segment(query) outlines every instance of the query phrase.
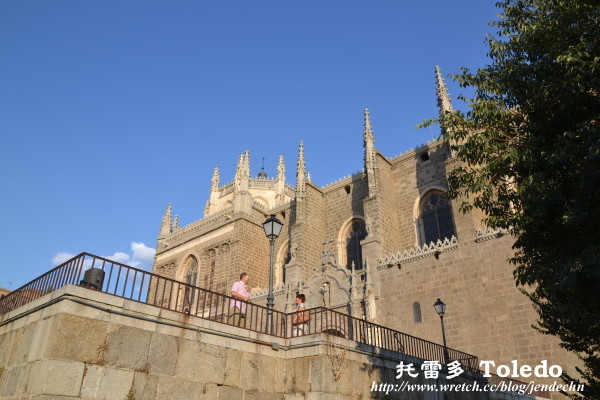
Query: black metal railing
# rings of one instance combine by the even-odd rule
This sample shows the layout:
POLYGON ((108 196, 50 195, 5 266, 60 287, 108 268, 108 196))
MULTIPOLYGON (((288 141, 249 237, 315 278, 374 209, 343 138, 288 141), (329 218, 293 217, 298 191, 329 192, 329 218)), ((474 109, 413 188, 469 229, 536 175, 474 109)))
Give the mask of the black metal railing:
POLYGON ((285 313, 273 310, 271 318, 268 308, 249 302, 244 302, 222 294, 151 273, 87 253, 82 253, 8 294, 0 300, 0 316, 66 285, 78 285, 130 300, 197 317, 244 328, 249 330, 283 338, 324 333, 345 338, 360 343, 409 355, 419 359, 437 361, 443 364, 457 360, 466 369, 473 372, 478 371, 478 357, 447 347, 449 361, 444 358, 444 346, 397 331, 374 323, 323 307, 318 307, 299 312, 285 313))
POLYGON ((285 313, 273 310, 272 325, 268 320, 268 308, 234 299, 228 296, 138 269, 104 258, 87 253, 82 253, 10 293, 0 300, 0 316, 66 285, 78 285, 127 299, 182 313, 231 325, 236 325, 246 329, 279 337, 287 337, 285 313), (241 313, 245 314, 243 319, 241 313))
MULTIPOLYGON (((304 323, 301 330, 295 330, 305 335, 317 333, 326 333, 352 340, 356 342, 397 352, 425 360, 438 361, 443 364, 453 361, 459 361, 463 368, 473 372, 478 371, 478 357, 450 348, 446 348, 449 360, 444 360, 444 346, 358 318, 323 307, 317 307, 308 310, 292 313, 291 316, 310 313, 309 321, 304 323)), ((295 336, 294 329, 291 336, 295 336)))

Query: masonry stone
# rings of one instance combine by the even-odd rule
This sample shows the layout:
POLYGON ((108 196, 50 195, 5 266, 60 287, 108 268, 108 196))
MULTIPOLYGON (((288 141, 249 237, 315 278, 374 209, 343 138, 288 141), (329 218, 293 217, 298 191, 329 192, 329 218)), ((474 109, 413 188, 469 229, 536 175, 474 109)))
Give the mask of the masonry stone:
POLYGON ((21 377, 21 373, 24 367, 19 366, 16 367, 12 368, 6 372, 5 371, 6 377, 4 384, 4 389, 2 393, 2 397, 11 397, 15 396, 19 382, 21 377))
POLYGON ((244 395, 244 400, 284 400, 284 394, 282 393, 270 393, 260 392, 246 391, 244 395))
POLYGON ((124 399, 133 387, 134 371, 119 369, 97 365, 86 365, 85 375, 81 387, 81 398, 90 398, 106 400, 119 399, 124 399))
POLYGON ((80 362, 53 360, 47 359, 33 363, 29 377, 29 382, 27 386, 28 393, 32 395, 49 395, 78 396, 80 391, 85 368, 85 364, 80 362))
POLYGON ((153 332, 149 351, 148 362, 150 373, 173 375, 175 374, 176 363, 178 355, 177 337, 155 333, 153 332))
POLYGON ((243 353, 239 351, 228 348, 225 351, 225 364, 223 384, 229 386, 240 387, 241 383, 242 359, 243 353))
POLYGON ((159 376, 158 380, 157 399, 174 400, 194 400, 202 397, 203 386, 201 383, 187 380, 181 380, 173 379, 169 377, 159 376))
POLYGON ((305 396, 301 395, 303 394, 295 393, 290 393, 292 394, 287 393, 285 394, 284 395, 284 400, 305 400, 305 396))
POLYGON ((90 348, 96 351, 97 362, 104 363, 109 366, 124 367, 134 370, 140 370, 147 369, 150 362, 149 355, 152 333, 147 331, 127 326, 113 326, 113 331, 104 334, 103 340, 100 335, 95 343, 90 348))
POLYGON ((175 375, 184 379, 195 380, 197 375, 196 366, 198 365, 199 361, 203 359, 203 354, 201 351, 201 347, 200 342, 178 338, 177 341, 178 351, 178 355, 176 364, 175 375))
POLYGON ((98 355, 98 348, 103 344, 106 339, 107 323, 102 321, 97 321, 89 319, 84 319, 71 315, 63 314, 53 320, 52 333, 49 338, 48 344, 46 350, 46 357, 73 360, 83 362, 91 362, 96 360, 98 355))

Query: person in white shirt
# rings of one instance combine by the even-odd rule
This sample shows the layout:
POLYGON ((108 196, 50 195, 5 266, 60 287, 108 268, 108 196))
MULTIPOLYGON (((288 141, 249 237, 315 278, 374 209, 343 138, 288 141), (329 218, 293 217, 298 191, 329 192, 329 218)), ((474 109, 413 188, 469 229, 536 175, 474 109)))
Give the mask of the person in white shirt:
POLYGON ((232 325, 244 327, 245 325, 247 303, 250 299, 250 291, 247 287, 250 277, 245 271, 240 276, 240 281, 235 282, 232 286, 231 291, 231 296, 234 298, 230 300, 228 323, 232 325))

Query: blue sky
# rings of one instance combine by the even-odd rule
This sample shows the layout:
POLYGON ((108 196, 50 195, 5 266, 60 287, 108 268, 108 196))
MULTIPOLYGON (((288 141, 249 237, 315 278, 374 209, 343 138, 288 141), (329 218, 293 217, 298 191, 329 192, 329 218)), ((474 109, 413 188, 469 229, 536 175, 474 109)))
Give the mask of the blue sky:
MULTIPOLYGON (((0 2, 0 167, 1 208, 4 212, 1 227, 0 287, 16 288, 52 268, 65 254, 88 252, 149 269, 163 211, 170 201, 183 226, 201 218, 215 165, 221 168, 221 183, 232 181, 239 152, 250 150, 252 175, 258 174, 263 156, 268 176, 274 175, 279 154, 285 155, 287 178, 293 185, 298 142, 304 140, 308 172, 319 186, 362 169, 362 111, 370 108, 377 147, 389 157, 436 137, 436 127, 418 131, 413 126, 437 114, 433 66, 440 65, 444 73, 457 73, 460 66, 478 68, 487 62, 484 39, 497 10, 492 1, 306 1, 302 2, 266 1, 9 1, 0 2)), ((454 100, 461 91, 451 80, 447 85, 454 100)))

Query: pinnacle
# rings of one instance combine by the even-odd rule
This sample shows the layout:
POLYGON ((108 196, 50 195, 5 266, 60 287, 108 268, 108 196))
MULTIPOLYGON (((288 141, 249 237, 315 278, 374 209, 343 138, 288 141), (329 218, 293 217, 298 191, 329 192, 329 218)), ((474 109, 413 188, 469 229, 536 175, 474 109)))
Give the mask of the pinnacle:
POLYGON ((364 110, 364 133, 365 137, 370 136, 371 138, 373 137, 373 133, 370 116, 369 111, 366 107, 364 110))
POLYGON ((440 109, 440 113, 442 116, 444 112, 452 112, 453 110, 450 97, 447 89, 445 83, 440 66, 435 66, 436 81, 437 85, 436 89, 438 100, 438 106, 440 109))
POLYGON ((220 171, 218 166, 216 166, 214 170, 212 179, 211 180, 212 185, 211 186, 211 190, 216 191, 214 190, 218 190, 218 187, 220 178, 219 173, 220 175, 220 171))

